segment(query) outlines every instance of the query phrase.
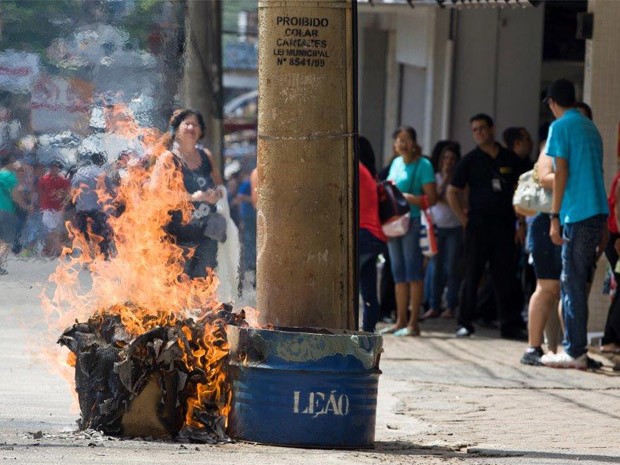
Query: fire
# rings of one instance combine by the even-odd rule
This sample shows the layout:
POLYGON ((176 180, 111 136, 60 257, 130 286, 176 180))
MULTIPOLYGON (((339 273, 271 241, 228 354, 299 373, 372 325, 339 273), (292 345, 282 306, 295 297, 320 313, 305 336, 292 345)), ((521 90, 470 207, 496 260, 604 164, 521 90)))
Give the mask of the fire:
MULTIPOLYGON (((165 162, 163 157, 157 157, 158 150, 151 145, 151 160, 147 163, 132 163, 116 194, 111 195, 100 185, 98 190, 100 203, 110 212, 109 223, 113 232, 114 251, 107 261, 96 245, 89 244, 84 236, 68 221, 66 225, 73 247, 63 250, 58 266, 50 278, 51 285, 40 295, 51 336, 55 338, 66 328, 79 321, 104 321, 106 317, 117 316, 127 334, 118 341, 119 346, 160 326, 179 326, 185 337, 183 362, 189 370, 201 370, 205 375, 196 385, 196 393, 187 400, 185 426, 200 427, 195 416, 208 399, 216 404, 220 415, 226 417, 230 409, 230 395, 223 367, 228 350, 224 332, 225 324, 216 317, 222 306, 216 299, 218 280, 215 274, 192 280, 183 275, 184 258, 182 249, 173 242, 163 229, 170 219, 169 211, 180 210, 185 220, 190 218, 192 206, 185 194, 181 172, 172 162, 165 162), (198 335, 195 327, 183 323, 189 319, 204 324, 204 331, 198 335), (124 209, 121 215, 113 213, 121 204, 124 209)), ((128 121, 119 107, 115 107, 115 132, 130 136, 140 129, 132 121, 128 121)), ((77 359, 71 352, 64 367, 67 378, 72 378, 77 359)), ((154 133, 147 131, 146 142, 154 141, 154 133)), ((103 239, 95 237, 95 242, 103 239)))

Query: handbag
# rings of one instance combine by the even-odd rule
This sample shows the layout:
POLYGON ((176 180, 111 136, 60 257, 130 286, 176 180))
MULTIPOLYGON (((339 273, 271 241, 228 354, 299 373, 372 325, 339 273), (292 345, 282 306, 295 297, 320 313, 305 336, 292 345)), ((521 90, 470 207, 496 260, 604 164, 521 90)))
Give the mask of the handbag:
POLYGON ((552 192, 544 188, 539 184, 536 165, 533 170, 528 171, 524 173, 519 177, 518 184, 513 196, 513 204, 518 212, 527 216, 540 212, 547 213, 551 212, 552 196, 552 192))
POLYGON ((401 216, 396 217, 387 222, 382 225, 382 230, 386 237, 390 238, 394 238, 404 236, 408 232, 410 225, 410 212, 408 212, 401 216))
POLYGON ((222 243, 226 241, 227 221, 225 216, 220 213, 216 211, 217 212, 211 212, 206 218, 206 224, 204 228, 204 236, 208 237, 222 243))
POLYGON ((392 221, 410 212, 410 207, 402 192, 396 186, 392 181, 382 181, 377 183, 377 187, 379 204, 379 218, 381 223, 384 224, 392 221))
MULTIPOLYGON (((392 181, 382 181, 377 184, 379 204, 379 218, 382 225, 383 232, 387 237, 392 238, 404 236, 409 231, 411 217, 410 212, 410 206, 403 194, 392 181)), ((417 165, 412 177, 411 186, 412 188, 417 172, 417 165)))
POLYGON ((403 236, 408 232, 410 224, 410 207, 402 192, 396 186, 392 181, 383 181, 378 183, 379 213, 379 217, 382 224, 383 233, 390 238, 399 237, 403 236))

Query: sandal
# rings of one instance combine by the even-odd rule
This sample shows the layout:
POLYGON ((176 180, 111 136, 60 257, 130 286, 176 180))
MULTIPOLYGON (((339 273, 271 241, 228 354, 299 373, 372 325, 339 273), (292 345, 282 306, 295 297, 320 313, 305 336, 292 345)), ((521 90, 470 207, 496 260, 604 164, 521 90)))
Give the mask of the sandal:
POLYGON ((453 313, 450 309, 447 309, 443 311, 440 316, 441 318, 450 319, 454 318, 454 314, 453 313))
POLYGON ((429 309, 423 314, 421 319, 438 318, 440 315, 439 311, 433 309, 429 309))
POLYGON ((389 335, 394 334, 404 328, 399 328, 395 326, 390 326, 392 327, 386 327, 380 330, 379 333, 381 335, 389 335))
POLYGON ((613 354, 612 355, 620 354, 620 348, 605 348, 605 346, 590 346, 590 351, 596 354, 605 355, 613 354))
POLYGON ((418 336, 420 335, 420 331, 416 328, 406 327, 398 330, 394 333, 393 332, 394 336, 399 337, 405 337, 409 336, 413 337, 418 336))

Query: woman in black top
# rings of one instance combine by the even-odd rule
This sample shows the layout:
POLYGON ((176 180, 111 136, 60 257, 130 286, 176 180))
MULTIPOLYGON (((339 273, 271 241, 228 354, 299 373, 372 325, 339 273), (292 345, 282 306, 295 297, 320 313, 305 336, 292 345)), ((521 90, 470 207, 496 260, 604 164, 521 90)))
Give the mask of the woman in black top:
POLYGON ((183 185, 189 197, 194 209, 189 223, 183 220, 181 211, 172 211, 171 222, 167 225, 166 230, 186 252, 185 272, 190 278, 207 277, 207 268, 215 269, 217 264, 217 256, 218 242, 204 234, 206 218, 210 213, 215 212, 215 205, 222 195, 217 187, 223 184, 220 174, 214 167, 213 156, 209 150, 198 148, 197 144, 206 131, 203 116, 196 110, 184 109, 175 111, 170 119, 169 131, 162 142, 167 151, 158 158, 157 162, 163 165, 170 161, 182 172, 183 185), (195 248, 193 255, 188 252, 195 248))

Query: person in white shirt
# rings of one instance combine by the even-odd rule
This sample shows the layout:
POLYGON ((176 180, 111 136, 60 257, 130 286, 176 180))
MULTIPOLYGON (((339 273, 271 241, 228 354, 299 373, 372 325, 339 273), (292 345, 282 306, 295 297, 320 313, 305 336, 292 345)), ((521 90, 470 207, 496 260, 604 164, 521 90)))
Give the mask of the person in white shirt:
POLYGON ((438 171, 435 175, 438 195, 438 202, 431 208, 432 216, 437 227, 438 253, 432 258, 433 264, 432 269, 429 302, 429 310, 423 315, 426 319, 440 316, 446 318, 453 318, 458 302, 458 297, 461 281, 461 266, 460 262, 462 254, 463 228, 458 218, 447 203, 446 194, 447 189, 450 184, 456 166, 460 158, 459 147, 455 144, 447 144, 440 153, 438 160, 438 171), (441 311, 442 296, 446 287, 447 289, 445 310, 441 311))

